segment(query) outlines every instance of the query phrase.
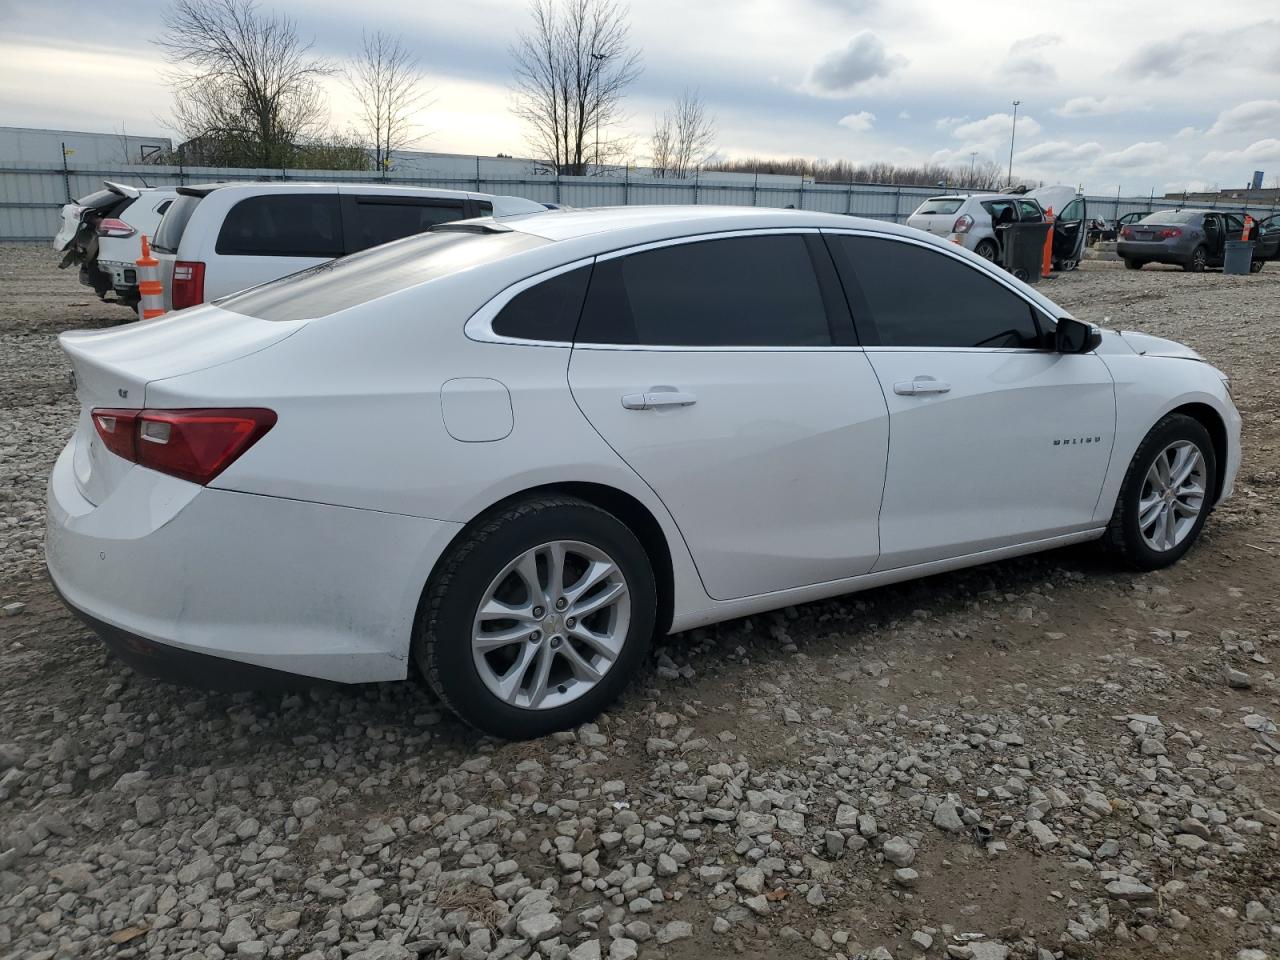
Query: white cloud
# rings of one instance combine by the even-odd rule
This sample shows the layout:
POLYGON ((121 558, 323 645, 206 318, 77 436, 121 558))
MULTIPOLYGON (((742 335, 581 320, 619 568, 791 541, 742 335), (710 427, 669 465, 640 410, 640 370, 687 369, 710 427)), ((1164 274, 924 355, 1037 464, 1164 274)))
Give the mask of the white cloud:
POLYGON ((1057 79, 1057 71, 1048 53, 1049 49, 1061 43, 1063 38, 1055 34, 1044 33, 1020 39, 1010 45, 1009 52, 999 71, 1001 75, 1009 79, 1026 82, 1034 84, 1052 82, 1057 79))
POLYGON ((1102 97, 1082 96, 1069 99, 1061 106, 1052 111, 1059 116, 1070 118, 1099 116, 1129 112, 1136 110, 1149 110, 1150 106, 1135 98, 1131 97, 1107 95, 1102 97))
POLYGON ((1221 112, 1212 126, 1207 130, 1209 135, 1220 135, 1230 133, 1260 133, 1280 130, 1280 99, 1275 100, 1254 100, 1245 102, 1221 112))
POLYGON ((935 123, 936 127, 940 130, 944 130, 952 128, 960 124, 965 122, 969 119, 967 116, 959 117, 944 116, 938 119, 935 123))
POLYGON ((1102 156, 1099 161, 1100 166, 1116 168, 1131 168, 1160 165, 1168 159, 1168 150, 1163 143, 1147 141, 1133 144, 1121 150, 1102 156))
POLYGON ((1176 77, 1200 67, 1210 66, 1217 72, 1254 69, 1259 63, 1273 65, 1280 61, 1280 20, 1265 20, 1217 31, 1200 29, 1185 32, 1169 39, 1158 40, 1139 46, 1123 66, 1124 72, 1140 78, 1176 77))
POLYGON ((866 111, 861 111, 857 113, 852 113, 841 118, 838 122, 838 124, 856 132, 864 132, 872 129, 875 119, 875 115, 866 111))
POLYGON ((1073 164, 1091 160, 1104 152, 1103 146, 1097 142, 1077 143, 1062 141, 1046 141, 1017 152, 1015 156, 1015 164, 1039 164, 1043 163, 1062 164, 1073 164))
POLYGON ((874 33, 864 30, 853 37, 845 47, 827 54, 813 65, 803 86, 806 91, 814 95, 826 97, 841 97, 848 96, 868 81, 886 77, 907 63, 906 58, 888 52, 883 43, 874 33))
POLYGON ((898 119, 905 120, 910 120, 911 116, 910 112, 906 110, 901 110, 898 115, 898 119))
MULTIPOLYGON (((1007 140, 1012 132, 1013 118, 1011 114, 1003 113, 996 113, 981 119, 959 124, 953 130, 953 135, 958 138, 983 143, 1001 139, 1007 140)), ((1035 137, 1042 129, 1039 123, 1029 116, 1022 116, 1018 119, 1017 132, 1020 137, 1035 137)))
POLYGON ((1196 128, 1192 126, 1185 126, 1178 131, 1175 135, 1175 139, 1180 140, 1185 140, 1190 139, 1199 135, 1200 131, 1196 128))
POLYGON ((1253 164, 1272 163, 1280 163, 1280 139, 1274 138, 1267 138, 1259 140, 1240 150, 1233 150, 1211 151, 1204 157, 1204 163, 1232 163, 1245 162, 1253 164))

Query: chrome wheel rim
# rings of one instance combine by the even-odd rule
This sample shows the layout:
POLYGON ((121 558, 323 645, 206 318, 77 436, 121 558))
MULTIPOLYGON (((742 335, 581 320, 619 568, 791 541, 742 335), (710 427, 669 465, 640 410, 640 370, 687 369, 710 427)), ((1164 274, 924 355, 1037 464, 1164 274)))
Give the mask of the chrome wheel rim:
POLYGON ((472 631, 473 662, 483 683, 498 699, 514 707, 537 710, 554 709, 579 698, 601 681, 622 652, 630 622, 630 591, 619 565, 605 551, 581 541, 559 540, 539 545, 512 559, 490 583, 476 609, 472 631))
POLYGON ((1146 473, 1138 504, 1138 524, 1143 540, 1149 548, 1157 552, 1166 552, 1182 544, 1191 533, 1204 507, 1207 487, 1207 465, 1200 448, 1191 442, 1183 440, 1169 445, 1154 460, 1146 473))

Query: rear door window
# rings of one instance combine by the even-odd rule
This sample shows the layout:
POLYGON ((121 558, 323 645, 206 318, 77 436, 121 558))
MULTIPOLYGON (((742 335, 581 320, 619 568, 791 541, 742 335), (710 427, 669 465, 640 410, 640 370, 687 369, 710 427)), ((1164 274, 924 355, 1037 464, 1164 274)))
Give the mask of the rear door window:
POLYGON ((577 338, 579 343, 685 346, 825 346, 833 343, 826 307, 804 236, 796 234, 736 237, 680 243, 596 262, 577 338))
POLYGON ((1017 201, 1021 220, 1025 222, 1038 222, 1042 221, 1044 217, 1044 213, 1036 202, 1028 200, 1017 201))
POLYGON ((401 197, 354 196, 348 198, 350 215, 347 242, 349 252, 354 252, 424 232, 432 226, 461 219, 465 216, 463 200, 419 200, 401 197))
POLYGON ((310 258, 333 258, 343 254, 343 234, 338 194, 285 193, 251 196, 237 202, 226 214, 214 248, 218 254, 310 258))
POLYGON ((152 245, 157 250, 167 253, 177 253, 179 244, 189 221, 196 208, 203 199, 199 196, 179 195, 165 212, 156 232, 152 245))
POLYGON ((980 348, 1036 348, 1043 342, 1030 304, 978 268, 944 252, 895 239, 841 235, 829 236, 862 343, 889 347, 980 348))

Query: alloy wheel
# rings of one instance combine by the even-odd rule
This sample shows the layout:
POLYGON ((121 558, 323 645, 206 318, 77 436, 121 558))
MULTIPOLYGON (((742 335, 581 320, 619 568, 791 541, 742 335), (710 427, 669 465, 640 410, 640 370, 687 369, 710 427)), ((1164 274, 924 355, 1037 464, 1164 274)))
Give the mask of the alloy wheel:
POLYGON ((510 561, 488 586, 477 608, 472 629, 472 657, 481 681, 497 698, 515 707, 537 710, 553 709, 577 699, 601 681, 622 652, 630 624, 630 589, 619 565, 605 551, 585 542, 558 539, 529 549, 510 561))
POLYGON ((1204 456, 1197 444, 1181 439, 1169 445, 1154 459, 1145 476, 1138 503, 1138 526, 1144 541, 1149 548, 1158 552, 1169 551, 1181 544, 1192 531, 1204 506, 1207 488, 1207 468, 1204 456))

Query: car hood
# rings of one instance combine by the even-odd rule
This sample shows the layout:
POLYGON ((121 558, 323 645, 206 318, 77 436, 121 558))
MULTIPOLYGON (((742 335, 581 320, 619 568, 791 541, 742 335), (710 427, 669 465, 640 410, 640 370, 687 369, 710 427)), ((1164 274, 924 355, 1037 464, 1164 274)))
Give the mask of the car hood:
POLYGON ((1130 331, 1121 331, 1118 336, 1139 355, 1187 359, 1203 362, 1204 358, 1192 348, 1175 341, 1142 333, 1130 331))

